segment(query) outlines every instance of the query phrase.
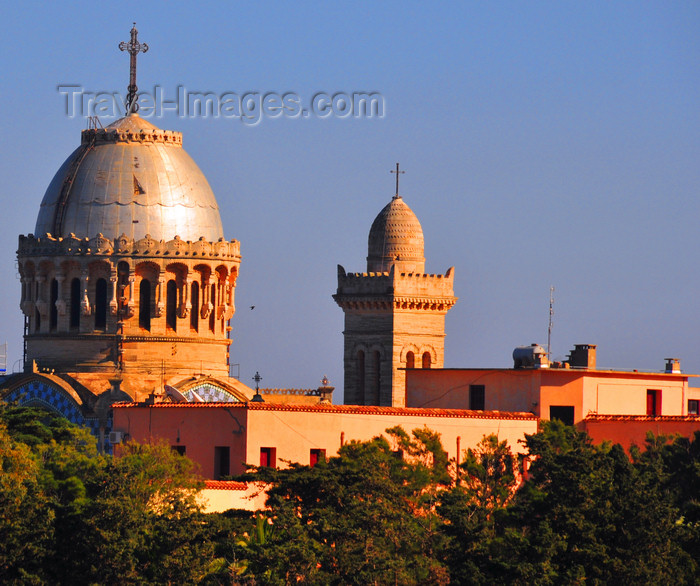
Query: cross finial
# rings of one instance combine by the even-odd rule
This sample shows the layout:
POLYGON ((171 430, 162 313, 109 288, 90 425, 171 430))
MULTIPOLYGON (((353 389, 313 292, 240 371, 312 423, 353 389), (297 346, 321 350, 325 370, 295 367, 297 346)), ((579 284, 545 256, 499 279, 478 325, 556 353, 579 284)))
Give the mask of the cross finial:
POLYGON ((127 114, 138 112, 138 105, 136 102, 136 96, 138 89, 136 83, 136 70, 137 56, 139 52, 147 53, 149 46, 145 43, 138 42, 138 32, 134 21, 130 34, 130 42, 120 42, 119 47, 120 51, 127 51, 130 55, 130 79, 128 88, 128 92, 125 104, 127 114))
POLYGON ((394 198, 396 198, 400 197, 399 194, 399 175, 401 174, 405 174, 405 171, 400 171, 399 168, 399 164, 397 161, 396 166, 396 170, 391 170, 390 173, 395 174, 396 174, 396 190, 394 198))

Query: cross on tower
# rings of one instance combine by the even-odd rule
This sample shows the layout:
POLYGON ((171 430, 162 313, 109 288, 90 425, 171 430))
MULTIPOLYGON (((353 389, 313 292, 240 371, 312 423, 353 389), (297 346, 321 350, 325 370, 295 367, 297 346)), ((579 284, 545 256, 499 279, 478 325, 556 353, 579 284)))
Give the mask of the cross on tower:
POLYGON ((130 55, 130 80, 128 88, 128 92, 125 104, 127 114, 138 112, 138 105, 136 101, 137 88, 136 81, 136 72, 137 56, 139 52, 147 53, 149 46, 145 43, 138 42, 138 33, 134 22, 131 31, 130 42, 121 42, 118 48, 122 51, 127 51, 130 55))
POLYGON ((396 192, 394 197, 396 198, 400 197, 399 194, 399 175, 401 174, 405 174, 405 171, 400 171, 399 168, 399 164, 397 161, 396 166, 396 170, 391 170, 390 173, 395 174, 396 174, 396 192))

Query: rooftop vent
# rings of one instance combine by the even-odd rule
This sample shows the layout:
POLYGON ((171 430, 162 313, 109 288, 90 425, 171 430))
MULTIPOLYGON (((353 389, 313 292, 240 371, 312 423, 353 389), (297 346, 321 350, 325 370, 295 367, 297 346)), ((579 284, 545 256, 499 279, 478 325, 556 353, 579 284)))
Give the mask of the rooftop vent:
POLYGON ((665 358, 666 363, 665 366, 665 373, 681 373, 680 363, 680 359, 676 358, 665 358))
POLYGON ((596 350, 597 346, 594 344, 575 344, 573 349, 570 353, 567 362, 572 368, 579 368, 596 369, 596 350))

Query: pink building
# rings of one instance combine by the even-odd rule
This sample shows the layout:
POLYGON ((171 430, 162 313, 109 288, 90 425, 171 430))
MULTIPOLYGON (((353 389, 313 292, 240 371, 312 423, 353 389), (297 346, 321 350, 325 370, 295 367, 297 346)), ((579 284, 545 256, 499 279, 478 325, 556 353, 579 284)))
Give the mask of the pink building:
POLYGON ((336 455, 340 446, 353 440, 364 441, 383 434, 388 427, 401 426, 410 434, 412 430, 426 427, 439 433, 450 458, 454 458, 468 448, 476 446, 486 434, 497 433, 501 440, 507 440, 514 452, 523 449, 518 440, 537 431, 537 417, 530 413, 432 409, 419 409, 367 406, 307 405, 289 405, 253 402, 243 403, 175 403, 163 402, 154 404, 136 403, 119 403, 114 405, 114 430, 122 441, 134 440, 138 441, 165 440, 176 450, 198 463, 205 478, 215 479, 244 472, 246 464, 269 466, 284 466, 286 461, 312 465, 321 457, 336 455))

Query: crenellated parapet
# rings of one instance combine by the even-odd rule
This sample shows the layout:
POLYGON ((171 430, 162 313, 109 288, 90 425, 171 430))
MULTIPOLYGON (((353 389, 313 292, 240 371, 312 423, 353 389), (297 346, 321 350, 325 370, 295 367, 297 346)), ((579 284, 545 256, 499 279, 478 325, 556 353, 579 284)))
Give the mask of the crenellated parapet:
POLYGON ((343 267, 338 265, 338 289, 333 299, 344 309, 357 310, 423 310, 435 312, 446 312, 458 301, 454 294, 454 271, 452 267, 444 274, 403 273, 395 271, 393 266, 389 272, 379 273, 346 273, 343 267))
POLYGON ((177 236, 171 240, 156 240, 147 235, 142 239, 132 239, 123 234, 116 239, 109 239, 100 234, 92 238, 79 238, 73 234, 68 237, 53 237, 50 233, 40 238, 31 234, 27 236, 19 235, 18 255, 22 257, 61 256, 113 256, 200 259, 218 259, 232 261, 240 261, 240 243, 236 240, 227 241, 222 238, 214 242, 208 241, 202 237, 196 241, 184 241, 177 236))

